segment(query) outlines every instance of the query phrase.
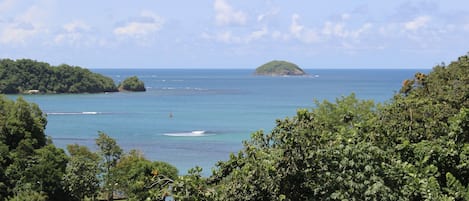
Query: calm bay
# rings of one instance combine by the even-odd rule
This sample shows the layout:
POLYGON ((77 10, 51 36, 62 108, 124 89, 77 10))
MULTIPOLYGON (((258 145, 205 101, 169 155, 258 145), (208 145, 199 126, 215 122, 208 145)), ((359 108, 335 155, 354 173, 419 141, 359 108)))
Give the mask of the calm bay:
POLYGON ((78 94, 24 95, 27 100, 38 104, 47 115, 48 122, 46 132, 57 146, 65 148, 67 144, 77 144, 89 146, 92 150, 96 149, 94 142, 99 130, 113 137, 124 150, 140 149, 148 159, 165 161, 175 165, 183 175, 188 169, 197 165, 202 167, 207 176, 217 161, 228 159, 230 153, 236 152, 242 148, 242 141, 249 139, 251 133, 260 130, 268 131, 274 127, 276 119, 293 116, 298 108, 314 108, 314 100, 330 100, 353 93, 360 99, 371 99, 377 102, 386 102, 400 89, 402 81, 412 77, 417 72, 429 72, 430 70, 401 69, 397 70, 344 70, 306 69, 310 76, 292 77, 260 77, 252 75, 252 70, 199 70, 179 69, 175 70, 165 69, 92 69, 92 71, 111 77, 118 83, 127 77, 135 75, 145 82, 147 92, 126 93, 78 94))

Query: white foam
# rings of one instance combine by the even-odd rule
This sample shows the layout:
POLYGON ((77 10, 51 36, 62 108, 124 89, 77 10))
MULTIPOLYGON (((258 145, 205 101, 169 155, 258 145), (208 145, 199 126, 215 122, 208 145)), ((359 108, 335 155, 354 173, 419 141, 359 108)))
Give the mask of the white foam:
POLYGON ((170 133, 166 133, 162 135, 177 137, 196 137, 207 136, 206 133, 206 131, 202 130, 193 130, 195 131, 188 132, 184 132, 170 133))
POLYGON ((83 112, 49 112, 45 113, 48 115, 95 115, 102 114, 101 112, 87 111, 83 112))
POLYGON ((95 115, 100 113, 97 112, 82 112, 82 114, 87 115, 95 115))

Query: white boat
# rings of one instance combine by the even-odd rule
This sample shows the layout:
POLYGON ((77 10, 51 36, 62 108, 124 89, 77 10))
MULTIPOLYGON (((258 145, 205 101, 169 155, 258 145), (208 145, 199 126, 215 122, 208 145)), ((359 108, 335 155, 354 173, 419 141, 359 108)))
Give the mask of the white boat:
POLYGON ((195 131, 186 132, 170 133, 169 133, 162 134, 167 136, 182 137, 196 137, 205 136, 206 131, 202 130, 193 130, 195 131))
POLYGON ((97 112, 82 112, 82 114, 87 115, 95 115, 99 113, 97 112))
POLYGON ((197 135, 201 135, 205 134, 205 131, 201 130, 195 130, 191 132, 192 134, 197 135))

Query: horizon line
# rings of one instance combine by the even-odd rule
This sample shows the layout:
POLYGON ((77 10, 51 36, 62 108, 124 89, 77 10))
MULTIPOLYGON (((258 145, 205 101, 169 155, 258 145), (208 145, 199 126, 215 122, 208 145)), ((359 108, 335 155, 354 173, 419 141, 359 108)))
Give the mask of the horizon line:
MULTIPOLYGON (((103 70, 110 69, 114 70, 118 69, 127 70, 179 70, 254 70, 257 68, 224 68, 194 67, 133 67, 135 68, 129 67, 83 67, 85 68, 93 70, 103 70)), ((307 70, 421 70, 430 70, 434 68, 434 67, 428 68, 418 67, 402 68, 382 67, 384 68, 370 67, 348 67, 350 68, 342 67, 337 67, 339 68, 331 67, 333 68, 322 67, 312 68, 314 67, 310 67, 306 68, 302 68, 302 69, 307 70)))

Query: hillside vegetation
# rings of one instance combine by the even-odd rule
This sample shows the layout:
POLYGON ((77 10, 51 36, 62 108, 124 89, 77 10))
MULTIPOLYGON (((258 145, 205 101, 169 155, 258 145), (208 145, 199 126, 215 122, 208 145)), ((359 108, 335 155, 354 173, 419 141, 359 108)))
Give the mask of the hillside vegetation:
POLYGON ((3 59, 0 62, 0 93, 5 94, 30 93, 88 93, 111 92, 117 91, 114 81, 110 78, 90 71, 81 67, 71 66, 64 64, 57 66, 52 66, 47 63, 26 59, 15 60, 3 59))
POLYGON ((295 116, 277 120, 274 128, 270 132, 256 131, 237 154, 231 154, 228 160, 218 162, 211 176, 207 178, 201 176, 202 169, 198 166, 192 169, 185 175, 177 176, 177 169, 167 163, 147 160, 136 149, 125 154, 115 140, 100 131, 96 140, 97 152, 91 152, 87 147, 72 145, 67 147, 69 156, 65 151, 54 146, 44 133, 47 120, 37 105, 28 103, 21 97, 14 102, 0 95, 0 200, 34 200, 41 201, 114 199, 114 194, 130 200, 165 200, 169 198, 176 200, 223 201, 256 200, 290 201, 343 200, 402 200, 406 201, 423 200, 463 201, 469 198, 469 55, 465 55, 448 65, 437 65, 430 74, 416 73, 414 77, 404 81, 399 93, 386 103, 377 105, 372 100, 358 100, 354 94, 331 101, 316 101, 316 108, 298 110, 295 116))
POLYGON ((256 67, 255 75, 275 76, 292 75, 305 75, 305 72, 295 64, 285 61, 279 61, 276 60, 269 62, 257 68, 256 67))

